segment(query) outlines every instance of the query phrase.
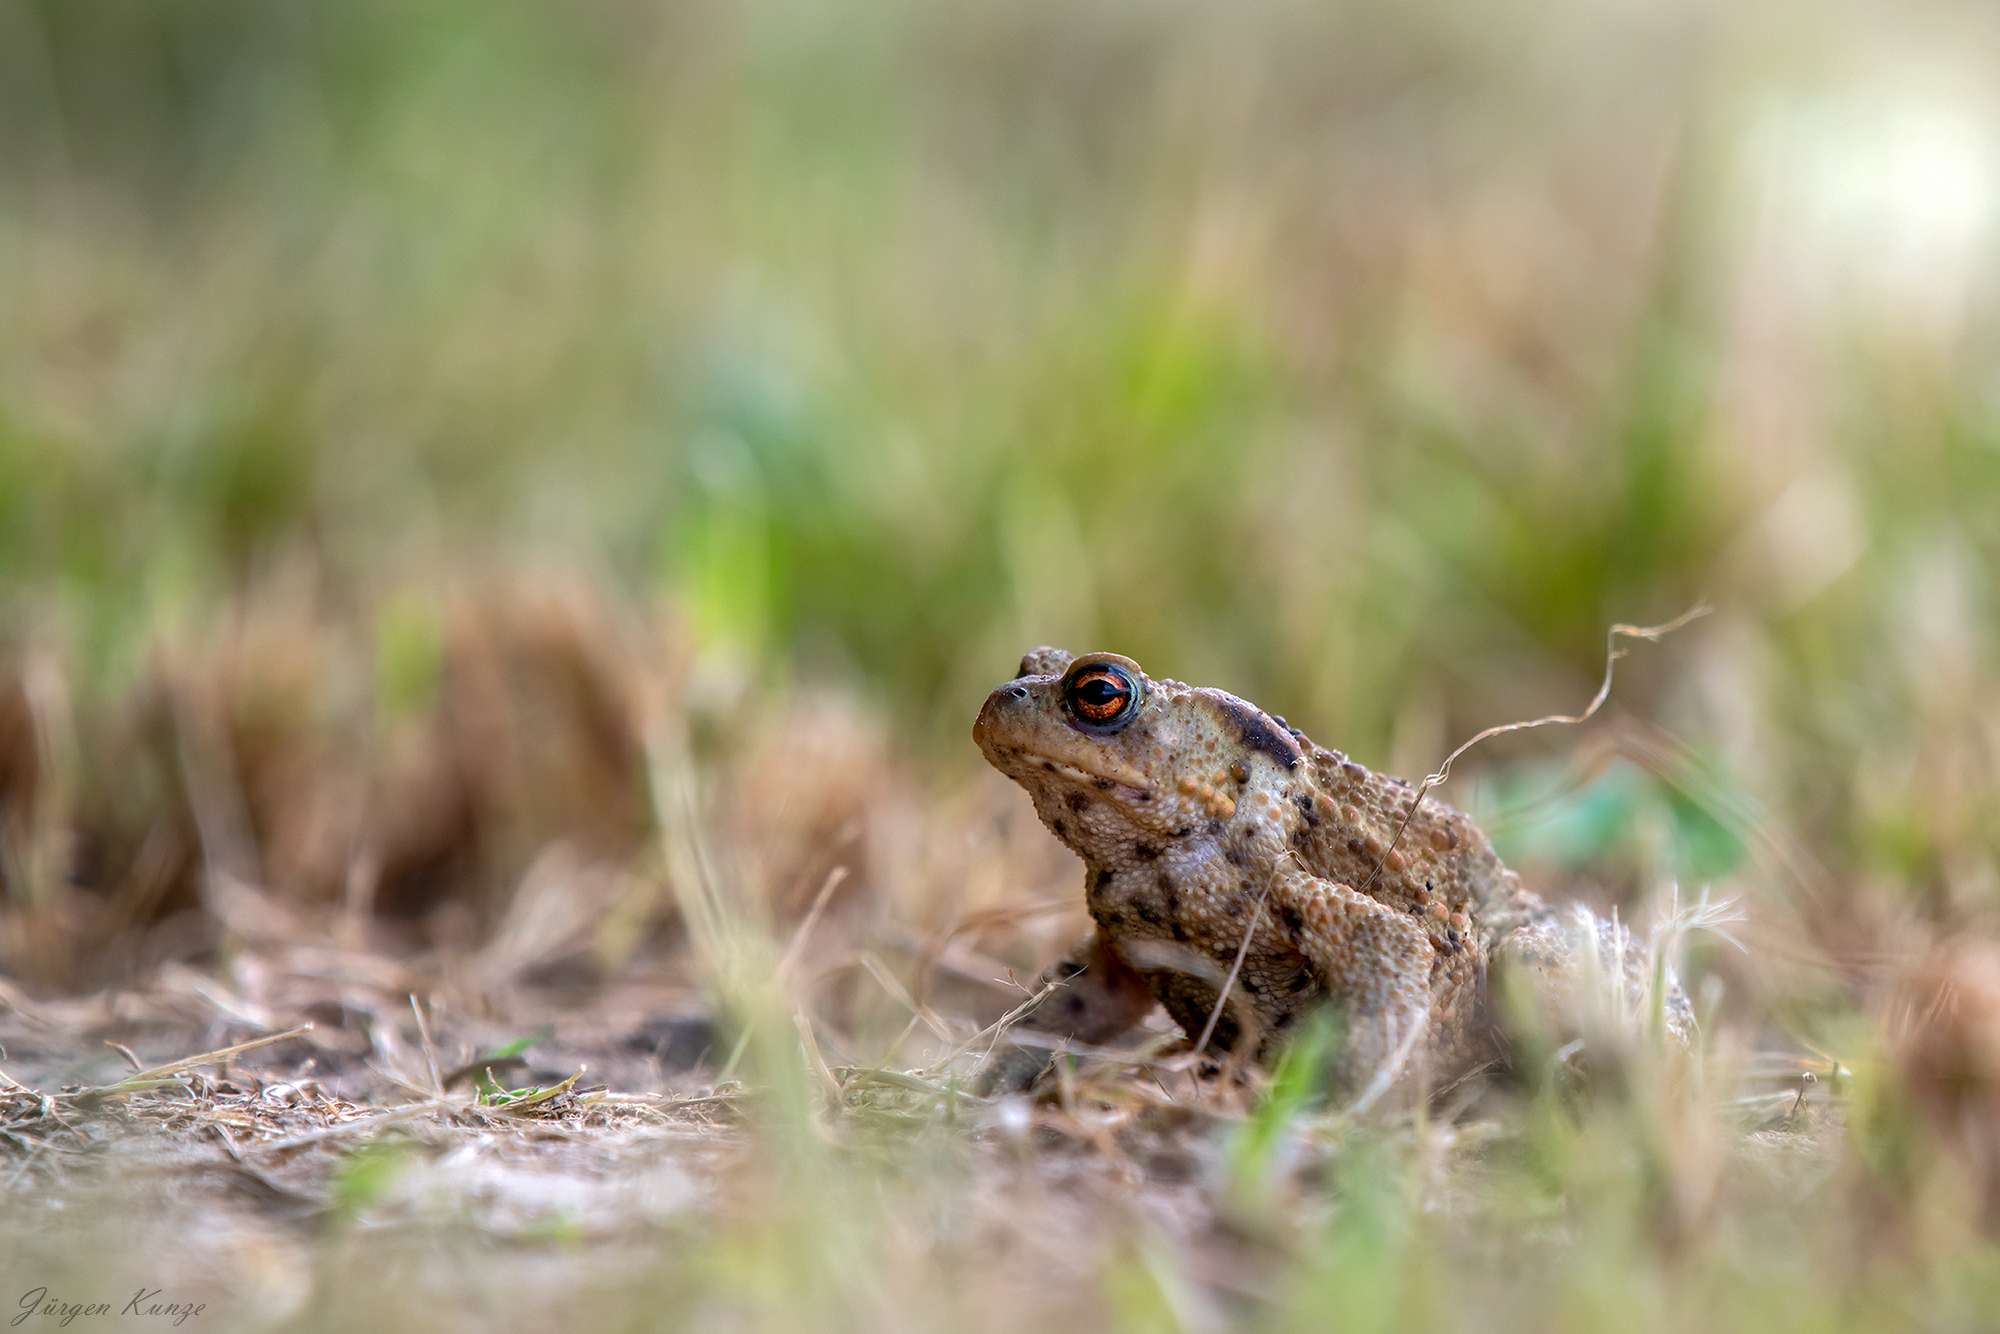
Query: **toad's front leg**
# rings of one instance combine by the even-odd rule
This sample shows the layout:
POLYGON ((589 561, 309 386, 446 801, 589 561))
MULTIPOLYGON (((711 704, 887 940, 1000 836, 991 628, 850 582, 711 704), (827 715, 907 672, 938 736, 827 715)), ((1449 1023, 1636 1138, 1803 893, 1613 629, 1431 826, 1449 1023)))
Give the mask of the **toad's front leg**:
POLYGON ((1435 950, 1418 921, 1347 886, 1297 872, 1282 878, 1272 887, 1279 912, 1288 908, 1299 918, 1298 945, 1345 1018, 1346 1036, 1335 1072, 1337 1086, 1353 1097, 1356 1108, 1372 1104, 1398 1079, 1414 1070, 1424 1057, 1431 1005, 1430 981, 1435 950))

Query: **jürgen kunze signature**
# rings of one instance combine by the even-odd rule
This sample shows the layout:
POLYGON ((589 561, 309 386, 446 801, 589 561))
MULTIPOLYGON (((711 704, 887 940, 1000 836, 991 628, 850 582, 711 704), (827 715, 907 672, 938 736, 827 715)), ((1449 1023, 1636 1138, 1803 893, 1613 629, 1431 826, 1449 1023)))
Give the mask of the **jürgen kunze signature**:
POLYGON ((22 1295, 18 1304, 18 1311, 9 1324, 20 1327, 32 1317, 41 1316, 54 1320, 59 1327, 67 1327, 80 1316, 133 1316, 166 1318, 176 1326, 205 1312, 206 1303, 161 1300, 164 1289, 140 1289, 123 1307, 115 1308, 111 1302, 68 1301, 52 1293, 45 1286, 33 1288, 22 1295))

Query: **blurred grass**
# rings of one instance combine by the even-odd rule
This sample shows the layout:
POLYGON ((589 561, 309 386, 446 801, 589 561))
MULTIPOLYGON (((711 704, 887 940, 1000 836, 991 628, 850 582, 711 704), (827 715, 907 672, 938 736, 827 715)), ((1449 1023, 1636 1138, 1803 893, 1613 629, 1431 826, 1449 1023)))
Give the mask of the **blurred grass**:
MULTIPOLYGON (((377 596, 388 569, 547 549, 678 595, 700 633, 872 684, 938 734, 1024 636, 1118 641, 1380 744, 1392 678, 1437 656, 1417 629, 1436 606, 1483 594, 1538 640, 1585 657, 1607 608, 1664 607, 1701 582, 1702 546, 1735 516, 1702 499, 1702 471, 1687 449, 1698 412, 1680 236, 1652 234, 1675 209, 1674 138, 1700 133, 1683 66, 1634 62, 1649 87, 1575 86, 1584 100, 1649 94, 1640 152, 1616 163, 1585 102, 1551 125, 1547 91, 1459 16, 1265 7, 1254 17, 983 7, 360 5, 10 5, 7 270, 21 320, 10 322, 7 575, 31 593, 58 579, 107 647, 150 632, 149 613, 203 598, 303 547, 334 595, 377 596), (1512 335, 1425 293, 1487 243, 1421 233, 1504 178, 1564 169, 1566 158, 1616 174, 1566 206, 1628 253, 1608 256, 1527 317, 1575 322, 1550 348, 1553 395, 1502 345, 1512 335), (1489 359, 1494 402, 1437 376, 1439 355, 1489 359), (1591 344, 1619 325, 1624 355, 1591 344)), ((1622 22, 1587 7, 1520 17, 1538 32, 1622 22)), ((1644 19, 1672 31, 1701 23, 1663 11, 1644 19)))
MULTIPOLYGON (((1525 5, 1476 19, 1451 8, 1261 6, 1226 20, 1194 8, 760 5, 83 3, 6 6, 0 266, 11 314, 0 350, 0 580, 17 649, 51 644, 93 714, 134 689, 162 637, 210 635, 215 610, 262 587, 375 638, 377 708, 407 711, 444 678, 435 589, 477 572, 557 568, 680 616, 698 651, 770 681, 798 673, 860 689, 939 756, 968 765, 962 720, 1025 643, 1115 644, 1158 670, 1238 689, 1367 760, 1413 771, 1480 724, 1575 702, 1606 621, 1667 616, 1706 592, 1725 612, 1696 655, 1632 663, 1624 698, 1720 741, 1722 766, 1813 817, 1813 839, 1870 842, 1942 893, 1934 854, 1898 811, 1858 813, 1854 756, 1909 756, 1916 716, 1987 667, 1996 485, 1982 250, 1945 278, 1964 290, 1941 315, 1840 242, 1838 207, 1882 224, 1820 176, 1871 169, 1865 126, 1900 107, 1984 123, 1866 52, 1877 16, 1859 5, 1807 42, 1785 7, 1730 19, 1676 6, 1525 5), (1850 99, 1849 144, 1805 113, 1850 99)), ((1976 75, 1948 46, 1977 16, 1941 6, 1897 47, 1903 64, 1976 75)), ((1958 813, 1982 866, 1970 904, 1990 900, 1994 808, 1958 813)), ((1945 203, 1990 186, 1977 155, 1943 163, 1945 203)), ((1918 201, 1876 248, 1925 245, 1925 217, 1918 201)))
MULTIPOLYGON (((831 866, 852 866, 857 920, 927 929, 1072 888, 1039 839, 981 796, 964 732, 980 699, 1031 644, 1117 648, 1159 674, 1233 689, 1368 763, 1416 775, 1477 727, 1586 700, 1608 621, 1659 621, 1706 595, 1717 615, 1622 665, 1614 712, 1581 743, 1509 737, 1459 791, 1535 881, 1642 914, 1674 886, 1747 900, 1749 956, 1693 940, 1688 963, 1740 1043, 1802 1033, 1854 1069, 1837 1164, 1760 1174, 1756 1136, 1720 1149, 1730 1051, 1690 1105, 1650 1066, 1595 1111, 1531 1089, 1501 1151, 1460 1154, 1439 1189, 1427 1140, 1340 1146, 1264 1306, 1209 1310, 1162 1237, 1135 1224, 1102 1271, 1101 1300, 1126 1325, 1476 1326, 1479 1310, 1537 1326, 1979 1327, 1994 1308, 2000 1047, 1985 1019, 2000 906, 1995 560, 2000 554, 2000 401, 1993 389, 2000 157, 1993 16, 1971 4, 1359 3, 642 3, 638 0, 0 0, 0 967, 49 991, 132 982, 166 959, 227 967, 255 930, 212 886, 222 871, 296 910, 381 918, 443 947, 532 935, 536 860, 558 841, 621 868, 593 940, 606 977, 651 945, 692 940, 773 1101, 780 1167, 684 1279, 691 1304, 776 1292, 743 1323, 809 1322, 833 1298, 870 1328, 902 1322, 882 1295, 921 1266, 896 1211, 950 1215, 957 1163, 912 1165, 876 1214, 879 1182, 825 1147, 785 1009, 754 982, 782 945, 701 925, 700 895, 741 898, 735 930, 782 940, 831 866), (1499 1235, 1548 1259, 1538 1300, 1479 1247, 1499 1235)), ((1286 1082, 1250 1123, 1261 1163, 1310 1115, 1304 1085, 1286 1082)), ((860 1043, 880 1017, 838 988, 825 1003, 860 1043)), ((1031 970, 1034 932, 991 946, 1031 970)))

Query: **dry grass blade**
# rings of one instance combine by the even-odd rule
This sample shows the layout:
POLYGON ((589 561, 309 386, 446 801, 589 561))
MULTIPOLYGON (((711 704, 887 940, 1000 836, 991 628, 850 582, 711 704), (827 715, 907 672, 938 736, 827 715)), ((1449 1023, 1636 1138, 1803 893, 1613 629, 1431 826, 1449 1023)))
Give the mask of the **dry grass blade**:
POLYGON ((409 1003, 415 1017, 431 1083, 430 1093, 434 1096, 441 1095, 445 1087, 440 1075, 440 1068, 435 1047, 428 1022, 421 1005, 415 995, 410 994, 409 1003))
POLYGON ((882 1085, 909 1092, 930 1095, 942 1094, 948 1091, 947 1086, 909 1073, 879 1068, 841 1067, 837 1073, 846 1079, 848 1087, 859 1088, 874 1085, 882 1085))
POLYGON ((583 1095, 583 1101, 614 1106, 635 1106, 667 1111, 699 1107, 735 1104, 741 1089, 684 1097, 652 1093, 632 1093, 607 1090, 583 1095))
POLYGON ((1017 1045, 1064 1052, 1088 1058, 1104 1066, 1122 1069, 1139 1069, 1156 1065, 1179 1066, 1187 1057, 1178 1054, 1162 1062, 1161 1049, 1186 1041, 1180 1035, 1161 1033, 1149 1039, 1140 1046, 1129 1048, 1086 1043, 1064 1036, 1029 1030, 1016 1033, 1009 1039, 1017 1045))
POLYGON ((1238 950, 1204 1027, 1193 1048, 1196 1059, 1205 1051, 1240 972, 1261 917, 1270 889, 1268 880, 1259 896, 1238 950))
POLYGON ((1437 771, 1424 777, 1383 853, 1362 892, 1371 890, 1386 867, 1388 856, 1395 851, 1427 792, 1448 780, 1453 763, 1477 744, 1500 735, 1552 725, 1577 725, 1592 719, 1608 699, 1616 663, 1627 651, 1617 646, 1619 636, 1655 641, 1710 613, 1711 607, 1703 601, 1667 623, 1643 628, 1618 622, 1608 629, 1604 677, 1597 692, 1584 710, 1576 715, 1552 715, 1493 726, 1480 731, 1451 752, 1437 771))
POLYGON ((72 1096, 79 1105, 89 1106, 105 1098, 161 1086, 175 1075, 190 1068, 218 1063, 239 1054, 301 1036, 313 1030, 314 1025, 309 1022, 295 1028, 136 1072, 127 1078, 105 1086, 84 1090, 72 1096))
POLYGON ((807 1062, 824 1090, 838 1107, 843 1101, 843 1094, 841 1086, 829 1067, 821 1051, 811 1022, 802 1011, 794 1014, 794 1021, 807 1062))
POLYGON ((557 1085, 513 1092, 502 1091, 483 1095, 476 1104, 482 1112, 517 1113, 524 1109, 547 1105, 553 1100, 571 1092, 586 1071, 581 1068, 557 1085))
POLYGON ((848 867, 841 865, 833 868, 827 875, 806 914, 800 923, 779 963, 777 973, 780 979, 789 978, 813 929, 834 892, 850 873, 848 867))
POLYGON ((955 1042, 956 1038, 937 1015, 926 1006, 920 1005, 889 971, 881 959, 871 951, 862 951, 858 956, 858 962, 891 997, 924 1022, 941 1041, 949 1045, 955 1042))
POLYGON ((1008 1031, 1065 982, 1060 980, 1052 980, 1039 988, 1025 1000, 994 1022, 957 1045, 941 1060, 927 1069, 941 1071, 976 1047, 982 1040, 992 1038, 980 1062, 982 1066, 1008 1031))
POLYGON ((944 931, 920 937, 906 928, 889 923, 888 934, 917 955, 917 965, 914 976, 914 993, 920 1000, 927 992, 933 968, 942 967, 967 980, 999 987, 1016 985, 999 978, 1010 970, 957 943, 961 937, 1011 927, 1072 911, 1074 905, 1057 901, 1038 901, 1029 903, 997 906, 961 914, 944 931))
MULTIPOLYGON (((1238 1031, 1232 1050, 1256 1051, 1262 1047, 1263 1025, 1254 1007, 1233 994, 1233 987, 1238 969, 1224 970, 1214 958, 1173 941, 1159 939, 1136 942, 1123 947, 1121 952, 1128 962, 1142 969, 1165 969, 1201 979, 1217 990, 1218 1005, 1229 1004, 1234 1008, 1238 1031)), ((1198 1060, 1202 1047, 1194 1046, 1182 1059, 1189 1068, 1198 1060)), ((1244 951, 1240 946, 1236 963, 1241 963, 1244 951)))

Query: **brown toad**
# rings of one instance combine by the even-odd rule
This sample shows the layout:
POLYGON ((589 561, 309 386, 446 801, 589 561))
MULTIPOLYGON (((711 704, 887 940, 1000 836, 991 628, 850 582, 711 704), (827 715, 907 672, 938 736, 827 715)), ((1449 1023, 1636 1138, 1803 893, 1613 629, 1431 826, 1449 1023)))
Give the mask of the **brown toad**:
MULTIPOLYGON (((1410 814, 1417 789, 1401 779, 1375 774, 1232 694, 1147 677, 1132 660, 1104 652, 1079 658, 1046 646, 1025 656, 1018 676, 989 695, 973 730, 986 759, 1029 792, 1040 818, 1086 865, 1086 902, 1098 930, 1044 976, 1065 983, 1022 1021, 1028 1027, 1085 1042, 1103 1042, 1137 1023, 1157 999, 1193 1040, 1213 1021, 1212 1047, 1229 1049, 1248 1038, 1252 1055, 1266 1056, 1310 1010, 1331 1000, 1345 1012, 1347 1034, 1336 1076, 1345 1090, 1369 1102, 1402 1077, 1420 1071, 1439 1081, 1495 1060, 1499 1053, 1485 1010, 1487 967, 1499 947, 1548 978, 1569 972, 1567 939, 1548 908, 1505 867, 1471 820, 1428 795, 1410 814), (1231 1003, 1210 1019, 1226 986, 1231 1003)), ((988 1070, 987 1089, 1022 1087, 1044 1062, 1015 1050, 988 1070)), ((1600 926, 1605 964, 1621 958, 1627 978, 1645 969, 1644 954, 1600 926)))

